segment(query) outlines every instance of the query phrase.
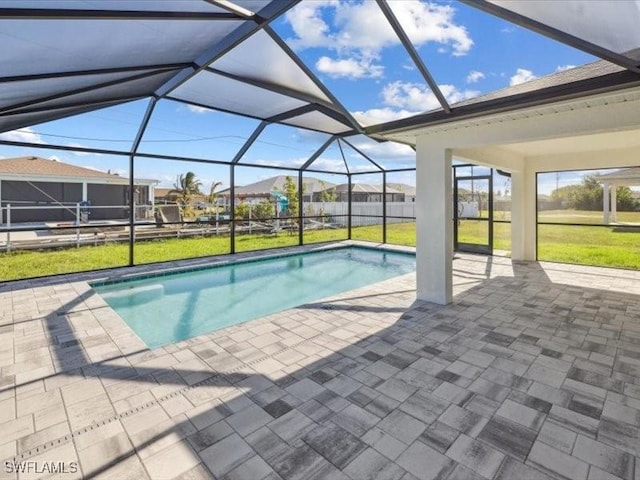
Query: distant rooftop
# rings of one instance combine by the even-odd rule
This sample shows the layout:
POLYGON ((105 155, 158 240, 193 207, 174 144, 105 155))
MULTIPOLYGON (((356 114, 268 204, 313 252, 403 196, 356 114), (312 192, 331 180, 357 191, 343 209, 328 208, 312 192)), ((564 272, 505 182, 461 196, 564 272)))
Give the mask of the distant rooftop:
MULTIPOLYGON (((90 179, 106 181, 117 183, 127 182, 128 178, 112 173, 74 165, 51 159, 34 156, 27 156, 11 158, 0 159, 0 176, 7 176, 28 179, 32 177, 40 177, 44 176, 57 177, 67 177, 76 179, 90 179)), ((136 180, 136 182, 149 183, 155 183, 155 180, 136 180)))
POLYGON ((640 186, 640 167, 633 167, 619 170, 605 174, 600 174, 595 177, 600 183, 612 183, 621 185, 640 186))
MULTIPOLYGON (((279 176, 270 177, 248 185, 242 186, 236 186, 234 190, 236 195, 267 195, 274 191, 283 192, 285 189, 286 178, 290 176, 297 189, 298 185, 298 179, 297 175, 277 175, 279 176)), ((314 177, 304 176, 303 183, 304 193, 309 194, 320 191, 336 185, 332 182, 324 181, 314 177)), ((217 192, 222 195, 229 195, 229 188, 217 192)))

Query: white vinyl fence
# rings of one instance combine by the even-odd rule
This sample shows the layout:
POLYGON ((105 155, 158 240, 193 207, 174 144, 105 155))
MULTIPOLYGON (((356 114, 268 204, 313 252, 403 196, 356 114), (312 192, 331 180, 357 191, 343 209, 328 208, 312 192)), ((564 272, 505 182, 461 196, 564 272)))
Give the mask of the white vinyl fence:
MULTIPOLYGON (((343 225, 347 225, 348 206, 348 202, 304 202, 304 216, 311 216, 315 215, 329 217, 328 221, 343 225)), ((352 202, 352 226, 361 226, 383 224, 382 214, 383 210, 383 206, 382 202, 352 202)), ((387 224, 413 222, 415 217, 415 203, 411 202, 387 202, 387 224)))

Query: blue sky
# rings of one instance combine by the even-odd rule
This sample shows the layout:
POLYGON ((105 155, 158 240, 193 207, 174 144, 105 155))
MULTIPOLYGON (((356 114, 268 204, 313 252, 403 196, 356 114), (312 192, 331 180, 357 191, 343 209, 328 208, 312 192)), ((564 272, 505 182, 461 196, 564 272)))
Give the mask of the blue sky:
MULTIPOLYGON (((365 125, 391 120, 438 108, 438 103, 373 1, 314 0, 303 2, 271 24, 274 29, 357 119, 365 125)), ((389 3, 447 99, 452 103, 595 60, 590 56, 457 2, 429 2, 417 0, 396 0, 389 3)), ((160 101, 141 144, 141 151, 229 161, 258 124, 256 120, 201 109, 170 101, 160 101)), ((145 100, 2 134, 0 138, 43 143, 128 150, 146 107, 145 100)), ((247 154, 243 162, 296 167, 302 164, 327 136, 290 127, 270 126, 247 154)), ((159 179, 162 186, 171 186, 177 174, 190 170, 196 172, 207 188, 212 181, 228 182, 228 167, 207 166, 197 163, 146 161, 137 162, 136 177, 159 179)), ((82 166, 126 174, 127 158, 122 158, 0 146, 0 157, 37 154, 82 166)), ((354 144, 387 168, 412 166, 414 153, 406 146, 377 143, 356 137, 354 144)), ((317 168, 344 170, 340 152, 335 148, 328 151, 314 164, 317 168)), ((278 172, 246 168, 237 171, 237 184, 244 184, 259 180, 278 172)), ((356 152, 345 149, 352 170, 365 169, 366 163, 356 152)), ((393 180, 414 183, 412 174, 396 174, 393 180)), ((341 184, 345 178, 336 176, 334 181, 341 184)))

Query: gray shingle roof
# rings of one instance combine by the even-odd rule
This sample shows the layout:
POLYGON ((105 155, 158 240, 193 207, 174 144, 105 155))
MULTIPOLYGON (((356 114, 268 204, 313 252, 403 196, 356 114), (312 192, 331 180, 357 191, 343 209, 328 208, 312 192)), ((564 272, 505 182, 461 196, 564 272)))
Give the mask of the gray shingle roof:
MULTIPOLYGON (((284 192, 287 175, 280 175, 272 177, 244 186, 235 186, 235 195, 267 195, 274 191, 284 192)), ((314 177, 303 177, 304 194, 309 194, 326 189, 335 185, 334 183, 323 181, 314 177)), ((297 188, 298 180, 297 175, 289 175, 292 179, 297 188)), ((220 192, 221 195, 229 195, 229 189, 225 189, 220 192)))
POLYGON ((71 177, 94 178, 120 180, 123 178, 118 175, 92 169, 69 164, 55 160, 47 159, 34 156, 22 157, 0 159, 0 174, 8 174, 29 176, 31 175, 42 176, 71 177))
POLYGON ((582 66, 554 73, 519 84, 511 86, 453 104, 452 108, 479 103, 490 100, 512 96, 570 83, 624 71, 624 67, 602 60, 591 63, 582 66))

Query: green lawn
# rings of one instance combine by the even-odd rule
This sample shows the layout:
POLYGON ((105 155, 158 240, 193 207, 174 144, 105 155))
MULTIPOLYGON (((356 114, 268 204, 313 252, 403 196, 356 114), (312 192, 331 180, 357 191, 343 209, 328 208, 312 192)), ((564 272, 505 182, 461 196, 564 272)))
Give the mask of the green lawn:
MULTIPOLYGON (((462 220, 458 226, 458 239, 460 243, 482 244, 486 244, 488 240, 488 222, 477 220, 462 220)), ((493 246, 494 250, 510 251, 511 247, 511 227, 510 223, 493 223, 493 246)))
POLYGON ((396 245, 415 246, 416 244, 416 225, 414 221, 409 223, 391 223, 387 224, 387 243, 396 245))
MULTIPOLYGON (((614 228, 555 225, 538 225, 539 238, 538 253, 540 260, 640 269, 640 231, 618 231, 614 228)), ((38 251, 17 251, 10 253, 0 253, 0 281, 121 266, 127 265, 129 252, 127 243, 119 243, 100 246, 38 251)), ((135 246, 135 263, 140 264, 230 253, 230 236, 209 237, 176 238, 137 242, 135 246)), ((242 234, 236 237, 236 252, 298 245, 298 233, 274 235, 242 234)), ((387 225, 387 241, 391 244, 415 246, 416 238, 415 223, 399 223, 387 225)), ((347 228, 321 230, 304 230, 304 244, 347 239, 347 228)), ((479 243, 486 238, 486 225, 469 220, 460 231, 463 240, 472 243, 479 243)), ((494 223, 494 249, 510 251, 510 223, 494 223)), ((352 228, 352 239, 382 242, 382 229, 379 225, 352 228)))
POLYGON ((615 228, 555 225, 538 225, 538 232, 539 237, 538 246, 538 259, 541 260, 594 265, 640 269, 640 230, 634 231, 620 231, 615 228))
MULTIPOLYGON (((564 210, 551 210, 538 212, 538 222, 567 223, 598 224, 603 224, 603 211, 591 211, 571 210, 568 209, 564 210)), ((618 212, 616 220, 619 223, 640 223, 640 212, 618 212)))

